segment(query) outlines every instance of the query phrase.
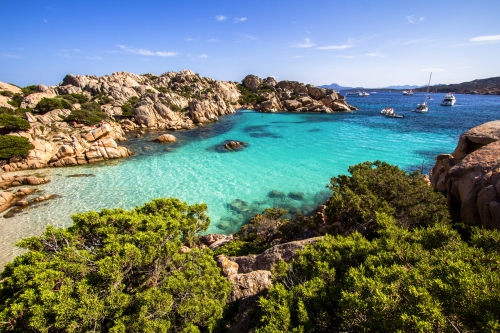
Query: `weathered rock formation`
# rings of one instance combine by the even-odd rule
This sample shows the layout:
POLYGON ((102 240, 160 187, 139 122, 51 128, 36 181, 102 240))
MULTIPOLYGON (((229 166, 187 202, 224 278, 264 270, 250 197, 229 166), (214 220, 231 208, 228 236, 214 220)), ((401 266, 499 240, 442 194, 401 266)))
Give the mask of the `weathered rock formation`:
POLYGON ((260 102, 252 107, 256 110, 264 112, 271 112, 285 110, 296 112, 316 112, 329 113, 355 110, 356 108, 346 103, 344 97, 336 92, 332 89, 319 88, 312 85, 307 85, 294 81, 283 81, 277 82, 272 78, 267 78, 263 80, 254 75, 249 75, 241 82, 245 87, 254 93, 258 95, 260 102))
POLYGON ((169 143, 174 142, 176 141, 176 137, 174 135, 168 134, 163 134, 161 135, 160 135, 155 139, 152 141, 163 143, 169 143))
POLYGON ((500 229, 500 121, 493 121, 473 128, 461 135, 457 147, 453 153, 439 155, 436 159, 436 163, 430 174, 430 179, 434 188, 446 195, 448 207, 453 219, 471 225, 481 225, 487 228, 500 229))

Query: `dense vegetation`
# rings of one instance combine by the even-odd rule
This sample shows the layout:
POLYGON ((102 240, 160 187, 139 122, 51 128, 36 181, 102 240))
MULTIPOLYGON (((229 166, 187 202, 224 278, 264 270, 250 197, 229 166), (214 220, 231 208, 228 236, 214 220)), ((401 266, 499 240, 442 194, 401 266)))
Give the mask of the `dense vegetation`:
POLYGON ((30 125, 28 121, 20 117, 8 114, 0 113, 0 132, 1 134, 5 134, 16 131, 29 129, 30 125))
POLYGON ((28 139, 23 137, 10 135, 0 135, 0 159, 9 159, 14 156, 21 157, 26 157, 31 149, 35 148, 29 141, 28 139))
POLYGON ((205 215, 206 205, 202 204, 188 205, 176 199, 157 199, 129 211, 119 209, 77 214, 72 217, 74 224, 69 229, 48 227, 42 236, 25 239, 18 244, 29 251, 8 264, 0 277, 0 331, 37 332, 195 332, 211 330, 221 316, 230 285, 225 278, 221 276, 211 251, 194 248, 187 252, 180 251, 182 246, 192 244, 198 232, 206 230, 209 220, 205 215))
MULTIPOLYGON (((441 93, 445 93, 452 92, 464 94, 500 94, 500 77, 490 77, 492 78, 480 79, 456 84, 442 85, 435 85, 430 87, 431 92, 441 93)), ((414 90, 423 92, 426 91, 426 87, 424 88, 419 88, 414 90)))
POLYGON ((139 100, 139 98, 135 96, 134 96, 130 98, 129 97, 128 101, 121 106, 123 116, 129 117, 133 116, 133 113, 135 104, 137 104, 139 100))
POLYGON ((262 98, 258 95, 243 85, 238 83, 237 87, 241 94, 240 98, 238 102, 239 104, 244 105, 253 105, 262 102, 262 98))
POLYGON ((52 110, 59 109, 72 109, 72 105, 71 102, 64 98, 60 97, 48 98, 44 97, 38 102, 33 111, 34 113, 43 114, 44 114, 52 110))
POLYGON ((108 117, 106 113, 102 111, 99 104, 95 102, 86 102, 81 105, 79 109, 72 110, 70 114, 64 119, 68 122, 73 122, 82 123, 88 125, 94 125, 99 124, 102 120, 106 120, 108 117))
POLYGON ((409 230, 397 225, 396 221, 385 213, 379 213, 376 219, 379 237, 369 240, 356 232, 348 236, 327 236, 301 253, 298 259, 290 264, 282 263, 276 267, 273 279, 276 283, 271 289, 267 298, 261 298, 261 326, 257 332, 478 332, 491 332, 500 330, 500 273, 498 269, 500 261, 500 232, 476 229, 469 243, 463 241, 458 233, 447 224, 441 222, 429 227, 409 230))

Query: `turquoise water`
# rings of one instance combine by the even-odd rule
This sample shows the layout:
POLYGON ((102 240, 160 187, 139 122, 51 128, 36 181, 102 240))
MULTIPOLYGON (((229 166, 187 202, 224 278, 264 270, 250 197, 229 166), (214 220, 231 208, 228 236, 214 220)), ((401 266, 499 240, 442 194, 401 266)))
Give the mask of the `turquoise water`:
POLYGON ((36 173, 51 178, 51 183, 39 187, 46 194, 59 194, 58 198, 31 206, 13 217, 0 220, 0 266, 20 252, 12 244, 24 237, 40 233, 46 225, 67 226, 71 224, 70 215, 78 212, 116 207, 131 208, 157 197, 177 197, 189 203, 206 202, 212 222, 208 232, 221 233, 234 233, 250 217, 268 207, 279 205, 295 212, 312 210, 331 193, 325 188, 332 176, 347 172, 348 166, 365 161, 380 159, 409 170, 424 168, 425 173, 432 167, 436 154, 453 152, 460 134, 469 128, 497 118, 500 108, 500 96, 457 96, 457 106, 445 108, 438 105, 443 94, 435 94, 428 114, 414 114, 409 111, 423 98, 420 94, 410 97, 387 93, 379 93, 366 98, 352 98, 348 102, 359 107, 358 112, 342 114, 300 114, 284 113, 264 114, 242 109, 237 114, 221 117, 219 122, 203 126, 195 130, 175 132, 177 143, 163 145, 150 142, 159 132, 147 132, 141 139, 130 138, 126 145, 137 154, 132 158, 89 166, 40 170, 36 173), (221 152, 215 147, 226 140, 246 141, 249 147, 237 152, 221 152), (379 116, 380 109, 387 106, 393 106, 396 112, 406 115, 405 119, 392 119, 379 116), (303 200, 295 200, 289 197, 290 192, 302 192, 303 200), (67 178, 73 174, 93 174, 93 177, 67 178), (269 192, 277 190, 283 193, 270 198, 269 192))

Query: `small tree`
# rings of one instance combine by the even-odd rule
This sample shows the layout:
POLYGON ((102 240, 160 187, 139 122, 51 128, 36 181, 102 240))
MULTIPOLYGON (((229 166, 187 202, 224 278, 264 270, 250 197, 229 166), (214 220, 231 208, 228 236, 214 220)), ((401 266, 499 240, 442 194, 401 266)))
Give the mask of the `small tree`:
POLYGON ((81 109, 73 110, 65 119, 65 121, 70 122, 77 121, 75 122, 83 123, 87 125, 95 125, 108 118, 107 114, 102 111, 98 103, 92 103, 88 102, 81 105, 81 109))
POLYGON ((26 157, 31 149, 35 148, 34 147, 27 138, 18 136, 6 135, 0 135, 0 159, 9 159, 14 156, 22 157, 26 157))
POLYGON ((56 97, 54 98, 47 98, 43 98, 38 102, 34 109, 34 112, 40 114, 44 114, 52 110, 59 109, 72 109, 72 106, 70 102, 65 99, 56 97))
POLYGON ((89 212, 72 216, 74 225, 68 229, 49 227, 42 236, 25 239, 18 244, 29 251, 7 265, 0 278, 0 331, 37 332, 189 332, 211 331, 222 314, 230 284, 220 273, 211 251, 197 248, 181 253, 181 246, 192 241, 197 230, 206 230, 209 220, 205 215, 206 205, 202 204, 189 205, 176 199, 157 199, 129 211, 121 209, 105 209, 100 212, 89 212))
POLYGON ((30 125, 28 121, 19 117, 13 115, 7 114, 0 114, 0 131, 3 134, 9 133, 14 131, 25 130, 30 128, 30 125))

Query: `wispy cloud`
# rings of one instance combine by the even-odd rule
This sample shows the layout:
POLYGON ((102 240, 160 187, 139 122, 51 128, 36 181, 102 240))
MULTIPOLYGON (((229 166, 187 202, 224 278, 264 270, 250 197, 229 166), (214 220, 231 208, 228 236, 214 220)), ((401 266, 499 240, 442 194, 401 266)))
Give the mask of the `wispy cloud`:
POLYGON ((122 45, 115 45, 124 51, 128 53, 130 53, 147 56, 151 56, 170 57, 175 56, 178 54, 175 52, 153 51, 147 50, 148 49, 143 49, 133 48, 122 45))
POLYGON ((206 41, 211 43, 214 42, 219 42, 221 41, 213 38, 211 39, 209 39, 206 41))
POLYGON ((387 55, 385 54, 384 54, 378 51, 374 51, 376 52, 373 52, 365 54, 366 56, 373 57, 384 57, 387 55))
POLYGON ((412 40, 402 43, 404 44, 402 45, 409 45, 417 43, 421 43, 427 41, 427 39, 425 38, 420 38, 412 40))
POLYGON ((206 54, 202 54, 198 56, 198 58, 203 59, 209 58, 208 57, 208 55, 206 54))
POLYGON ((338 55, 340 56, 336 56, 339 58, 352 59, 354 58, 355 57, 351 55, 347 56, 343 55, 338 55))
POLYGON ((56 55, 59 57, 66 58, 71 58, 71 55, 68 53, 61 53, 56 55))
POLYGON ((355 45, 353 44, 344 44, 342 45, 333 45, 317 47, 317 49, 324 50, 341 50, 353 47, 355 45))
POLYGON ((241 18, 235 17, 233 21, 235 23, 240 23, 245 21, 248 19, 245 17, 239 17, 241 18))
POLYGON ((251 40, 257 40, 258 38, 254 36, 246 34, 243 34, 243 38, 244 37, 251 40))
POLYGON ((227 17, 223 15, 218 15, 215 17, 217 21, 223 21, 227 19, 227 17))
POLYGON ((44 23, 48 23, 47 20, 44 19, 43 21, 44 23))
POLYGON ((303 58, 305 57, 303 56, 297 55, 299 56, 291 56, 288 58, 292 59, 296 59, 303 58))
POLYGON ((422 68, 421 71, 430 72, 445 72, 445 69, 439 68, 422 68))
POLYGON ((414 18, 414 15, 412 15, 405 17, 407 18, 407 22, 408 24, 412 24, 422 22, 425 20, 425 17, 414 18))
POLYGON ((304 38, 305 42, 303 43, 299 43, 292 45, 291 46, 291 47, 300 48, 310 48, 316 46, 309 38, 304 38))
POLYGON ((191 41, 197 41, 201 38, 186 38, 186 41, 190 42, 191 41))
POLYGON ((99 56, 87 56, 86 59, 93 60, 101 60, 103 59, 99 56))
POLYGON ((7 53, 1 52, 0 53, 0 58, 10 58, 14 59, 18 58, 22 58, 21 56, 14 54, 7 53))
POLYGON ((470 42, 476 42, 474 43, 481 42, 496 42, 500 41, 500 35, 488 35, 484 36, 480 36, 469 39, 470 42))

